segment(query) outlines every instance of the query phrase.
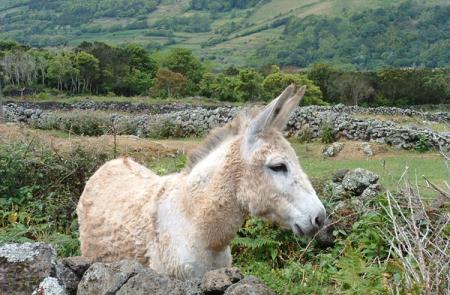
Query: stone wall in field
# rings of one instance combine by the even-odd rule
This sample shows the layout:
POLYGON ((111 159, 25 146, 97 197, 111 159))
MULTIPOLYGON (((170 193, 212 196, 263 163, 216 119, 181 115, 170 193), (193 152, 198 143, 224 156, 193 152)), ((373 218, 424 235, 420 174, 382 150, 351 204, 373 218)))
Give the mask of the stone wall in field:
MULTIPOLYGON (((79 105, 70 112, 55 112, 54 109, 46 110, 29 105, 28 107, 10 103, 3 106, 5 115, 7 121, 16 122, 23 122, 42 129, 68 129, 74 127, 78 124, 85 124, 86 118, 98 127, 106 126, 105 133, 109 132, 112 122, 121 126, 122 133, 133 134, 144 137, 157 135, 154 131, 160 131, 162 136, 181 136, 202 135, 212 128, 222 125, 229 121, 240 111, 240 107, 223 106, 214 108, 188 105, 153 106, 152 112, 139 112, 103 113, 93 112, 91 108, 82 109, 79 105), (76 113, 83 113, 84 122, 80 119, 78 123, 76 113)), ((330 107, 311 106, 307 107, 298 107, 289 119, 286 131, 288 135, 315 138, 321 137, 324 129, 331 130, 336 139, 341 138, 352 140, 374 141, 387 144, 400 149, 413 149, 421 137, 430 147, 450 149, 450 132, 437 132, 427 128, 415 126, 401 125, 391 121, 357 118, 354 114, 376 114, 381 115, 416 116, 428 121, 437 121, 450 125, 450 117, 448 113, 424 113, 407 109, 389 108, 373 108, 347 107, 339 105, 330 107)))
MULTIPOLYGON (((159 114, 175 112, 179 111, 196 109, 200 107, 190 104, 179 103, 163 104, 150 104, 122 102, 97 102, 88 100, 76 103, 52 102, 16 102, 10 101, 5 104, 12 103, 18 106, 27 109, 56 110, 61 110, 65 111, 76 110, 111 111, 136 113, 159 114)), ((319 107, 315 107, 317 110, 324 111, 328 110, 348 114, 365 114, 376 115, 397 116, 418 117, 424 120, 438 122, 450 122, 450 113, 447 111, 442 111, 426 112, 411 108, 383 107, 371 107, 347 106, 340 104, 335 106, 319 107)), ((201 108, 211 110, 217 108, 217 106, 208 106, 202 105, 201 108)), ((436 107, 448 110, 448 105, 436 106, 436 107)), ((230 106, 222 106, 225 108, 233 108, 230 106)))

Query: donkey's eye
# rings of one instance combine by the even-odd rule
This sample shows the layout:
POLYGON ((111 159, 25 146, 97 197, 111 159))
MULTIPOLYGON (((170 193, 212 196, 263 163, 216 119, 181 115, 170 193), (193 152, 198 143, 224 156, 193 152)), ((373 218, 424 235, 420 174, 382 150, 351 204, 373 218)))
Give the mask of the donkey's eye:
POLYGON ((287 172, 287 166, 284 164, 278 164, 270 166, 269 165, 269 169, 270 169, 275 172, 287 172))

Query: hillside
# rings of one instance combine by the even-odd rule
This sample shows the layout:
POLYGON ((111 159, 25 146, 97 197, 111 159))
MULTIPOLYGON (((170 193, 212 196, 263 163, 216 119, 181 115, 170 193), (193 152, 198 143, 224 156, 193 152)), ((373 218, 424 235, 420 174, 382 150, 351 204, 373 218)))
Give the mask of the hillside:
POLYGON ((0 0, 0 39, 13 39, 32 46, 75 46, 84 41, 102 41, 113 44, 138 43, 149 49, 162 49, 174 47, 186 47, 192 49, 202 58, 214 61, 216 65, 239 64, 261 65, 268 62, 303 67, 315 62, 326 61, 358 68, 375 68, 385 66, 404 66, 425 65, 434 67, 450 65, 450 6, 446 0, 432 0, 422 4, 407 2, 398 7, 399 1, 387 0, 349 0, 345 1, 331 0, 305 0, 301 1, 287 0, 206 1, 202 0, 122 0, 118 1, 104 0, 97 1, 91 0, 74 1, 64 0, 0 0), (381 46, 379 40, 387 40, 381 46))

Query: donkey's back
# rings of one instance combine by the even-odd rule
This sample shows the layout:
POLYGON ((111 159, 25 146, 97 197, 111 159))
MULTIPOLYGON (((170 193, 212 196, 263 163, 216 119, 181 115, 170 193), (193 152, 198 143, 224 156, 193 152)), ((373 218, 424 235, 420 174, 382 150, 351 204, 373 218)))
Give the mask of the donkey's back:
POLYGON ((147 241, 155 233, 154 206, 152 199, 161 186, 160 178, 150 170, 128 158, 122 158, 107 162, 99 169, 95 173, 88 181, 78 204, 77 211, 80 230, 81 251, 83 256, 91 258, 97 261, 113 261, 125 259, 131 259, 136 260, 144 264, 149 264, 145 255, 147 241))

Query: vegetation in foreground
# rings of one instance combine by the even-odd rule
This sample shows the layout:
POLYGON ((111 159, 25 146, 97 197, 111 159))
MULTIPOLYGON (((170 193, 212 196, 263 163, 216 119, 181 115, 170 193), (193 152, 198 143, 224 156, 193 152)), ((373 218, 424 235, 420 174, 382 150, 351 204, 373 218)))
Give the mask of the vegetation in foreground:
MULTIPOLYGON (((336 211, 334 199, 323 199, 329 211, 336 219, 338 224, 333 233, 337 240, 333 247, 322 248, 314 241, 296 238, 289 232, 255 219, 248 219, 233 243, 234 263, 250 274, 257 276, 280 294, 312 293, 317 294, 381 294, 393 292, 416 294, 424 293, 441 294, 448 286, 448 271, 435 276, 448 262, 448 246, 441 240, 448 236, 448 222, 443 219, 448 217, 448 202, 444 213, 419 202, 418 191, 408 184, 407 194, 381 195, 367 202, 367 211, 363 214, 353 211, 336 211), (410 237, 409 248, 400 248, 405 241, 398 240, 402 235, 395 231, 403 227, 406 235, 431 232, 431 236, 410 237), (421 214, 420 223, 416 223, 417 214, 421 214), (421 205, 412 207, 407 202, 421 205), (401 209, 408 204, 407 210, 401 209)), ((13 141, 3 140, 0 144, 0 207, 1 220, 0 243, 16 241, 22 242, 38 240, 54 244, 60 256, 79 255, 76 218, 74 210, 77 201, 87 179, 104 161, 113 157, 113 153, 76 145, 63 149, 58 149, 30 137, 23 137, 13 141)), ((186 159, 182 153, 176 156, 154 159, 148 158, 145 163, 161 175, 183 169, 186 159)), ((420 172, 439 182, 446 179, 447 173, 444 169, 441 175, 437 169, 426 170, 427 165, 421 163, 418 154, 406 153, 397 155, 399 167, 403 159, 418 159, 420 172)), ((294 144, 309 175, 323 176, 323 165, 316 165, 320 160, 310 166, 304 163, 315 154, 301 145, 294 144)), ((344 159, 340 161, 327 160, 327 166, 352 168, 352 165, 365 167, 378 161, 366 160, 359 162, 344 159)), ((430 158, 430 165, 437 164, 439 158, 430 158)), ((318 192, 322 182, 315 181, 318 192)), ((396 176, 401 172, 393 170, 396 176)), ((383 180, 388 172, 381 175, 383 180)))

